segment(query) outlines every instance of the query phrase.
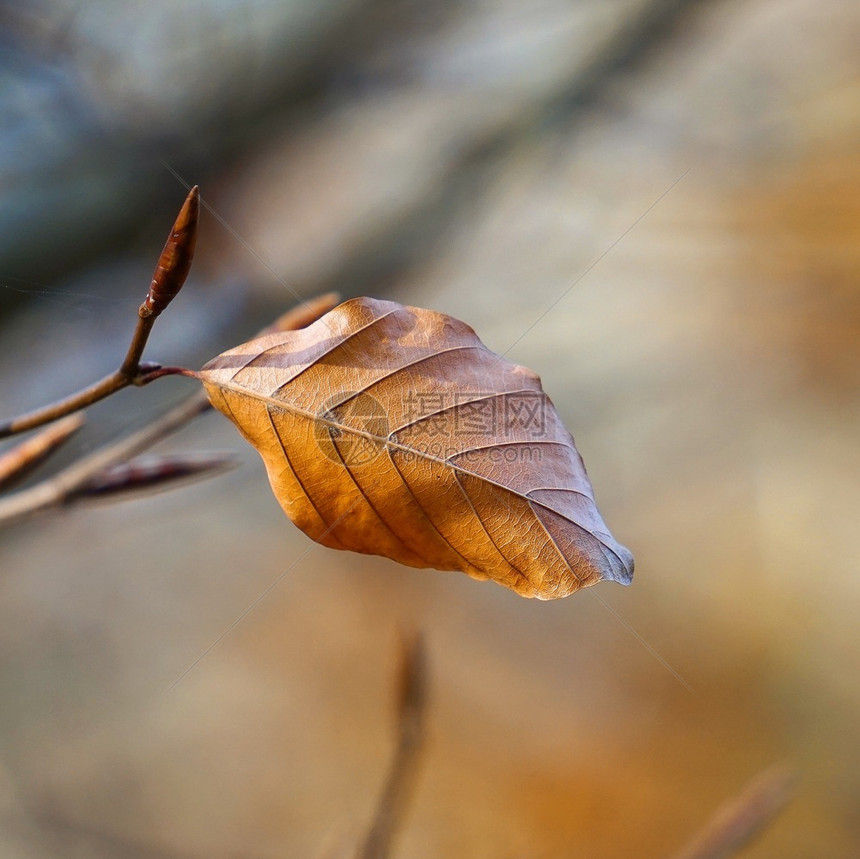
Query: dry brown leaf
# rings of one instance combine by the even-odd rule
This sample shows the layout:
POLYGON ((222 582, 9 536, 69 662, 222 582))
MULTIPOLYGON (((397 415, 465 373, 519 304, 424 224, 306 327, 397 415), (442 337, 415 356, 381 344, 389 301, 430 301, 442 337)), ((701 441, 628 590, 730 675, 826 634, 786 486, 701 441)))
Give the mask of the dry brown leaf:
POLYGON ((492 579, 525 596, 552 600, 607 578, 628 585, 634 572, 631 553, 612 538, 594 503, 593 492, 581 458, 535 374, 489 351, 469 326, 444 314, 369 298, 346 301, 304 330, 273 333, 236 347, 210 361, 200 373, 213 405, 231 419, 263 458, 273 490, 288 516, 312 539, 329 547, 383 555, 414 567, 460 570, 478 579, 492 579))

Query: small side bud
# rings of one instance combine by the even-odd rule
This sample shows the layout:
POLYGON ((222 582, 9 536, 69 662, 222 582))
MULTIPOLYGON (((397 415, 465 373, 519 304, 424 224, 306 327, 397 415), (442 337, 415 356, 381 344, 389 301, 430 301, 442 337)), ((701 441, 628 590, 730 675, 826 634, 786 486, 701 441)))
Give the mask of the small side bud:
POLYGON ((159 315, 178 293, 185 281, 189 272, 195 248, 199 213, 199 189, 195 185, 189 193, 176 219, 154 271, 153 278, 146 298, 139 308, 139 315, 143 318, 159 315))
POLYGON ((239 462, 230 454, 199 454, 171 455, 141 457, 113 465, 96 475, 76 492, 73 497, 97 498, 165 489, 177 482, 203 478, 231 469, 239 462))

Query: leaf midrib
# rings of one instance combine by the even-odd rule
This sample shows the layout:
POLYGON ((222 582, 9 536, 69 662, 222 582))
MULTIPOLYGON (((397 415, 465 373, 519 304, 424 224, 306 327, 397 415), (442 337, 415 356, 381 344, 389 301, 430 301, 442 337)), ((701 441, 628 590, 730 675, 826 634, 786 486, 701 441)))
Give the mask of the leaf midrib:
MULTIPOLYGON (((602 545, 616 557, 622 569, 626 570, 627 566, 617 551, 596 533, 572 519, 566 514, 537 499, 532 498, 513 488, 483 475, 477 474, 449 461, 393 440, 322 417, 284 400, 280 400, 233 382, 207 379, 207 383, 219 388, 265 403, 273 407, 290 412, 314 423, 330 427, 342 432, 347 432, 391 449, 418 456, 425 460, 480 480, 516 496, 530 505, 534 504, 544 509, 561 516, 575 527, 602 545)), ((559 551, 560 555, 572 573, 575 574, 565 556, 559 551)))

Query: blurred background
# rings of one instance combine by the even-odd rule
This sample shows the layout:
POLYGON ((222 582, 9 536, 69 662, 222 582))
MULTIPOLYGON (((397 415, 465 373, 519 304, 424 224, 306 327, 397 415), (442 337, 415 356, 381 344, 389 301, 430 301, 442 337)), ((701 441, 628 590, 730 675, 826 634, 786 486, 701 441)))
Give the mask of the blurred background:
MULTIPOLYGON (((199 183, 205 202, 194 272, 155 330, 145 357, 193 367, 244 339, 300 298, 332 289, 436 308, 472 324, 489 347, 536 370, 583 453, 605 520, 638 561, 633 587, 601 586, 556 603, 529 602, 493 584, 315 547, 287 521, 271 494, 258 456, 218 414, 200 419, 158 449, 235 451, 242 467, 210 481, 124 504, 78 507, 5 529, 0 544, 0 854, 15 857, 347 857, 368 826, 394 744, 393 683, 400 630, 423 630, 431 666, 427 735, 420 774, 394 856, 521 859, 664 857, 681 847, 726 799, 772 762, 791 760, 799 774, 796 798, 745 857, 852 857, 860 855, 860 445, 860 8, 854 0, 547 0, 526 4, 503 0, 263 0, 131 1, 5 0, 0 6, 0 408, 4 418, 76 389, 117 367, 166 234, 189 185, 199 183)), ((89 410, 87 427, 55 462, 61 464, 137 427, 195 387, 182 378, 124 392, 89 410)))

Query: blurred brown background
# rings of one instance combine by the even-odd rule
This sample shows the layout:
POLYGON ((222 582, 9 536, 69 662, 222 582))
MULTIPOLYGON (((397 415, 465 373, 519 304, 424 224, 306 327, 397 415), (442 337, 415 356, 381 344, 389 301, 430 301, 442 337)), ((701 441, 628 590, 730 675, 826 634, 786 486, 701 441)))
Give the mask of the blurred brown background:
MULTIPOLYGON (((314 547, 279 511, 256 455, 218 415, 207 416, 161 447, 165 450, 234 449, 244 464, 227 476, 146 499, 44 516, 3 532, 0 548, 0 854, 15 857, 347 857, 369 822, 393 746, 392 678, 400 629, 424 630, 432 672, 424 766, 394 855, 428 857, 663 857, 680 847, 723 802, 772 761, 791 760, 799 771, 797 800, 744 855, 755 858, 860 856, 860 539, 860 50, 860 9, 854 0, 652 0, 418 3, 413 0, 200 0, 196 3, 8 0, 0 5, 0 412, 5 417, 75 389, 116 367, 185 183, 199 183, 207 203, 194 271, 181 296, 155 329, 146 357, 194 366, 245 338, 300 297, 333 288, 435 308, 468 321, 490 347, 538 371, 584 455, 605 519, 638 559, 633 587, 598 586, 612 613, 589 591, 557 603, 528 602, 492 584, 314 547), (168 688, 276 579, 278 584, 172 688, 168 688), (692 695, 647 648, 653 648, 695 691, 692 695)), ((65 460, 134 427, 193 386, 172 378, 97 405, 65 460)))

